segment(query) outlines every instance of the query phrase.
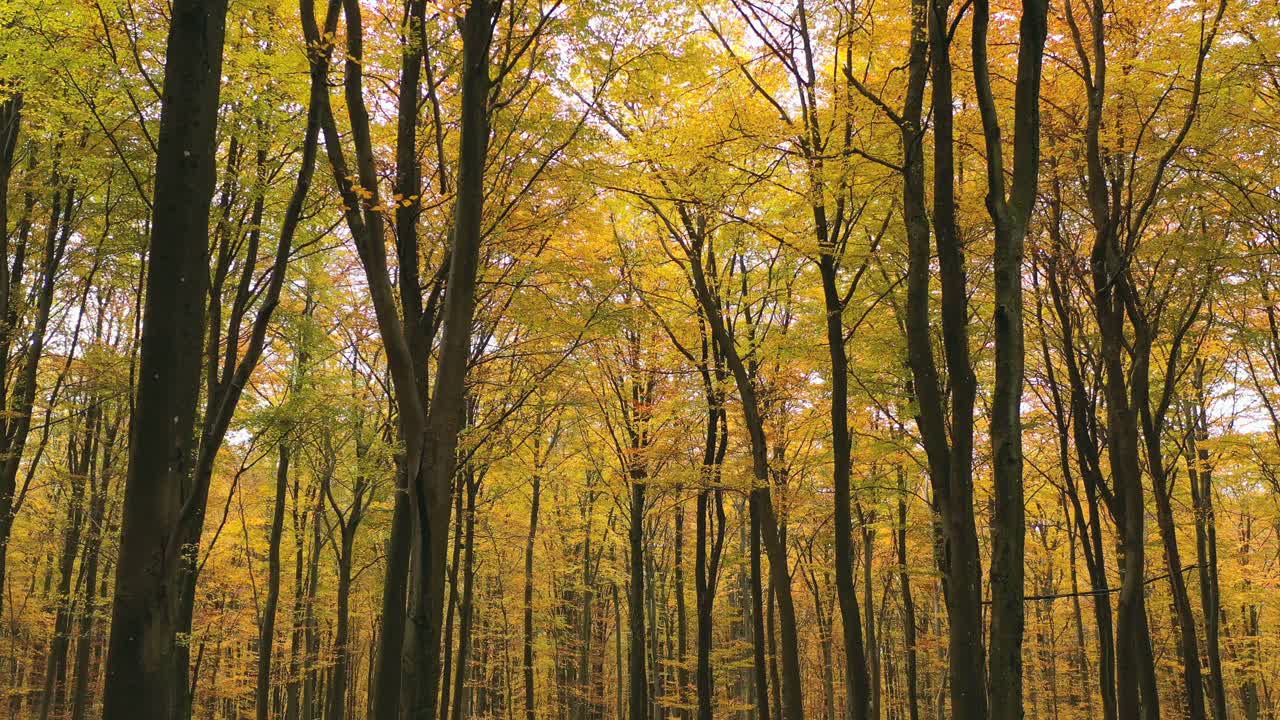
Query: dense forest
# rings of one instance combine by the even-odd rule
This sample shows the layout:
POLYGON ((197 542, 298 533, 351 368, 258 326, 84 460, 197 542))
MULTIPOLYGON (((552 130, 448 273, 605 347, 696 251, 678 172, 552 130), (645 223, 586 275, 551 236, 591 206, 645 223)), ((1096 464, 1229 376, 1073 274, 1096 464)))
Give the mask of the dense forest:
POLYGON ((26 720, 605 720, 1139 720, 1280 718, 1280 4, 1262 0, 0 0, 0 716, 26 720))

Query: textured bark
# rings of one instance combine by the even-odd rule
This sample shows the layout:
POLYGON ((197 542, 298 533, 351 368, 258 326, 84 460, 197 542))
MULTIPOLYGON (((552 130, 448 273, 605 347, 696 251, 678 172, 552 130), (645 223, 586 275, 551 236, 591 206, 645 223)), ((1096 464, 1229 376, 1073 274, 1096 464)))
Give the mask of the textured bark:
POLYGON ((905 323, 913 390, 918 406, 916 421, 927 456, 934 502, 939 518, 941 545, 938 553, 948 617, 949 686, 952 716, 964 720, 977 720, 987 717, 986 657, 982 639, 981 570, 973 507, 972 449, 973 437, 973 410, 976 387, 969 351, 967 286, 965 264, 956 218, 953 101, 949 25, 950 3, 946 0, 930 0, 927 11, 921 6, 913 31, 908 93, 901 124, 905 152, 904 215, 907 226, 909 253, 905 323), (930 224, 925 204, 921 114, 926 57, 932 81, 932 107, 934 131, 933 218, 941 291, 941 327, 946 370, 946 387, 942 384, 934 357, 930 293, 930 224), (927 28, 920 27, 927 16, 927 28), (920 36, 927 30, 927 42, 920 36))
POLYGON ((484 204, 484 177, 489 138, 490 47, 494 30, 491 4, 485 0, 474 0, 467 7, 462 24, 461 110, 457 188, 446 295, 442 311, 442 337, 435 388, 430 408, 426 459, 429 463, 421 487, 410 486, 411 504, 415 511, 415 586, 411 595, 406 642, 421 660, 415 664, 420 691, 410 718, 428 720, 434 717, 439 677, 439 661, 442 624, 451 487, 457 463, 456 452, 464 405, 465 381, 469 361, 484 204))
MULTIPOLYGON (((0 262, 0 320, 4 325, 2 357, 8 356, 15 316, 12 300, 17 294, 13 291, 20 282, 20 263, 15 263, 11 274, 8 242, 9 234, 9 188, 14 168, 22 118, 23 96, 21 92, 12 92, 0 102, 0 236, 5 238, 5 256, 0 262)), ((0 473, 0 615, 3 614, 4 592, 7 562, 7 550, 15 513, 16 474, 17 464, 15 455, 21 456, 21 448, 8 439, 10 434, 7 427, 0 437, 7 458, 0 473), (8 471, 12 463, 13 473, 8 471)), ((0 361, 0 386, 7 386, 7 367, 0 361)), ((24 244, 21 230, 16 239, 14 251, 17 256, 24 244)), ((11 404, 6 397, 6 405, 11 404)), ((28 224, 23 220, 20 225, 28 224)))

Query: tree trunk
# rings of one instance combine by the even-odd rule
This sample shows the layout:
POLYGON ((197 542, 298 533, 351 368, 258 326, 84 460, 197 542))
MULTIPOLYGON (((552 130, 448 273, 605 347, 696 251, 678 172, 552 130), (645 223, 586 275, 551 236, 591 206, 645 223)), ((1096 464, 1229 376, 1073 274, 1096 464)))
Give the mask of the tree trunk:
POLYGON ((453 720, 466 720, 469 713, 469 705, 464 694, 465 684, 469 669, 472 628, 474 581, 474 537, 476 501, 479 488, 477 482, 467 482, 467 503, 464 522, 463 589, 460 608, 460 621, 457 665, 456 663, 453 697, 453 720))
POLYGON ((534 557, 541 489, 541 478, 535 474, 532 480, 532 494, 529 525, 524 557, 523 643, 524 709, 526 720, 536 720, 535 703, 534 642, 533 598, 534 594, 534 557))
POLYGON ((908 561, 907 538, 906 470, 900 465, 896 468, 898 483, 897 518, 897 560, 900 592, 903 609, 903 621, 904 643, 906 647, 906 688, 909 720, 919 720, 919 694, 917 636, 915 605, 912 594, 908 561))
POLYGON ((846 706, 852 720, 866 720, 872 717, 870 681, 862 634, 862 627, 853 576, 853 535, 850 485, 852 440, 848 424, 848 361, 844 335, 843 311, 844 307, 837 281, 838 270, 835 257, 825 251, 819 262, 825 304, 827 341, 831 365, 831 411, 834 497, 835 578, 845 650, 846 706))
POLYGON ((265 600, 262 607, 258 644, 258 661, 255 696, 256 720, 266 720, 270 716, 271 690, 271 669, 273 658, 276 614, 279 596, 281 575, 280 550, 286 503, 289 489, 288 478, 290 451, 288 444, 282 441, 279 447, 276 474, 276 494, 269 539, 268 556, 268 582, 265 600))
POLYGON ((1201 606, 1205 629, 1205 644, 1209 673, 1207 689, 1212 706, 1214 720, 1227 720, 1226 690, 1220 649, 1221 597, 1219 589, 1216 520, 1214 508, 1213 469, 1208 449, 1202 444, 1209 440, 1207 400, 1205 394, 1205 379, 1206 361, 1202 358, 1196 360, 1192 379, 1197 399, 1191 409, 1187 453, 1188 474, 1196 520, 1196 544, 1201 606))
POLYGON ((644 542, 645 478, 638 468, 633 468, 630 486, 628 605, 629 629, 628 676, 629 720, 650 720, 649 697, 645 651, 646 640, 645 623, 645 581, 644 542))
POLYGON ((179 528, 191 509, 184 508, 183 486, 190 480, 194 423, 199 392, 208 272, 208 220, 215 179, 216 130, 227 0, 174 0, 168 42, 155 185, 137 397, 132 432, 104 694, 104 720, 170 720, 181 706, 174 673, 176 651, 178 572, 182 563, 179 528))
POLYGON ((754 691, 757 720, 770 720, 771 716, 769 699, 770 695, 770 686, 767 660, 762 561, 759 498, 755 492, 748 494, 750 532, 749 556, 750 568, 750 587, 751 603, 750 607, 754 678, 754 691))

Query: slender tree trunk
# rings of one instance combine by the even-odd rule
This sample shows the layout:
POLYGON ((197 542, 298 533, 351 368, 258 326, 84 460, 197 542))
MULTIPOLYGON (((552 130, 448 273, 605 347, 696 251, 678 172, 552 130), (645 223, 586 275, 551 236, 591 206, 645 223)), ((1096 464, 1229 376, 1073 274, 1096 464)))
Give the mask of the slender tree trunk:
POLYGON ((628 601, 629 633, 628 667, 629 675, 629 720, 650 720, 649 697, 650 688, 647 678, 645 616, 644 512, 645 508, 645 487, 647 480, 637 467, 632 469, 630 497, 628 601))
POLYGON ((871 694, 870 698, 871 718, 881 718, 881 680, 880 657, 877 641, 876 618, 874 611, 872 564, 873 560, 875 531, 864 522, 861 532, 863 540, 863 609, 865 617, 865 636, 868 649, 868 671, 870 679, 871 694))
POLYGON ((40 720, 62 715, 62 700, 66 690, 67 659, 70 646, 73 615, 72 591, 73 571, 80 544, 85 515, 84 499, 85 481, 92 472, 97 448, 100 414, 96 408, 90 408, 84 419, 85 427, 77 444, 73 438, 68 452, 71 483, 71 492, 67 499, 66 523, 58 566, 58 578, 55 600, 57 605, 53 636, 47 658, 43 692, 40 707, 40 720))
POLYGON ((896 468, 898 487, 897 512, 897 560, 900 592, 903 609, 903 620, 904 642, 906 646, 906 688, 909 720, 919 720, 919 690, 916 615, 910 580, 907 544, 907 496, 906 473, 902 465, 896 468))
POLYGON ((269 539, 268 554, 268 581, 265 600, 262 607, 258 644, 258 661, 255 696, 256 720, 266 720, 270 715, 271 691, 271 670, 273 658, 276 613, 278 604, 281 577, 280 547, 282 538, 285 510, 289 489, 288 478, 290 451, 287 442, 281 442, 278 452, 278 461, 276 471, 276 494, 269 539))
POLYGON ((94 624, 97 608, 101 546, 106 535, 107 505, 114 462, 114 445, 117 434, 116 425, 108 428, 104 437, 101 461, 97 467, 96 477, 92 489, 88 522, 88 543, 85 549, 84 570, 84 594, 79 622, 77 648, 73 673, 73 680, 71 720, 84 720, 88 713, 90 701, 89 690, 91 653, 95 645, 94 636, 94 624))
POLYGON ((474 589, 474 538, 476 503, 478 491, 478 483, 468 481, 465 524, 463 566, 463 590, 459 612, 460 616, 458 654, 454 683, 452 720, 466 720, 469 713, 469 704, 464 694, 465 684, 469 669, 472 636, 473 599, 474 589))
POLYGON ((1213 469, 1208 449, 1203 444, 1209 440, 1207 402, 1205 396, 1205 380, 1206 360, 1200 358, 1195 361, 1195 368, 1192 380, 1196 395, 1196 401, 1189 412, 1191 429, 1188 434, 1187 459, 1189 479, 1196 520, 1196 544, 1201 606, 1205 630, 1205 653, 1208 661, 1209 675, 1207 687, 1214 720, 1227 720, 1227 702, 1220 647, 1221 603, 1218 575, 1216 520, 1213 495, 1213 469))
POLYGON ((750 593, 751 599, 750 612, 752 627, 751 633, 752 637, 754 677, 754 691, 757 720, 770 720, 769 690, 770 686, 767 660, 764 599, 762 571, 762 561, 759 498, 755 492, 748 494, 748 501, 750 520, 750 543, 748 552, 750 565, 750 593))
POLYGON ((529 525, 524 557, 523 643, 524 709, 526 720, 536 720, 535 703, 534 642, 533 598, 534 594, 534 557, 541 489, 541 479, 536 473, 532 480, 532 494, 529 525))
POLYGON ((972 44, 974 74, 987 154, 987 208, 996 230, 993 266, 995 294, 994 326, 995 376, 990 415, 992 466, 995 489, 991 520, 989 706, 992 720, 1019 720, 1022 716, 1022 651, 1025 620, 1025 521, 1021 414, 1025 356, 1022 286, 1025 235, 1036 200, 1040 159, 1040 91, 1044 48, 1047 31, 1048 0, 1023 0, 1019 28, 1019 43, 1015 90, 1014 135, 1011 192, 1006 193, 1001 127, 991 83, 987 52, 987 32, 990 19, 989 0, 975 1, 972 44))
POLYGON ((674 552, 675 556, 674 576, 677 613, 675 630, 676 634, 676 690, 677 716, 686 717, 685 708, 689 682, 689 674, 687 668, 687 613, 685 593, 684 566, 684 512, 683 505, 677 505, 675 516, 674 552))
POLYGON ((447 720, 452 707, 451 699, 453 670, 452 666, 455 628, 455 617, 460 603, 461 579, 460 569, 464 528, 463 518, 465 510, 464 501, 465 493, 460 489, 455 489, 453 546, 451 558, 449 588, 450 596, 446 615, 443 645, 442 690, 440 714, 442 720, 447 720))
POLYGON ((328 684, 328 720, 342 720, 345 716, 346 698, 348 683, 347 675, 351 659, 349 644, 349 611, 351 587, 352 555, 356 523, 356 517, 348 520, 349 526, 343 529, 338 566, 336 622, 332 649, 334 660, 328 684))
POLYGON ((833 480, 834 490, 835 578, 845 650, 846 706, 852 720, 866 720, 873 717, 869 672, 864 648, 861 622, 853 576, 853 535, 850 485, 852 440, 848 425, 848 362, 845 344, 843 314, 844 305, 837 283, 838 270, 835 257, 828 251, 820 257, 819 269, 821 273, 826 314, 827 341, 830 355, 832 392, 831 400, 832 447, 834 459, 833 480))

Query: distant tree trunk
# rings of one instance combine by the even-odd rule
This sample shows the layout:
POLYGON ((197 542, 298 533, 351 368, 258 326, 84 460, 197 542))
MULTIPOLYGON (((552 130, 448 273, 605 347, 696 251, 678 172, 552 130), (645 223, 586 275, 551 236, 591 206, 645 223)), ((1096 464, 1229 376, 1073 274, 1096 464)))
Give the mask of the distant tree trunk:
POLYGON ((674 552, 675 556, 674 577, 677 610, 676 625, 676 701, 677 705, 676 716, 686 717, 685 706, 689 680, 689 675, 686 664, 687 654, 687 613, 685 593, 684 566, 684 512, 683 505, 678 505, 675 512, 674 552))
POLYGON ((1168 573, 1180 656, 1183 666, 1183 688, 1189 720, 1205 720, 1206 714, 1203 677, 1196 633, 1196 626, 1176 535, 1177 531, 1172 508, 1172 488, 1159 450, 1154 456, 1150 455, 1153 446, 1162 442, 1161 433, 1156 432, 1154 440, 1148 439, 1148 463, 1151 471, 1156 509, 1157 526, 1160 532, 1168 573))
POLYGON ((783 720, 787 717, 784 711, 783 704, 781 681, 779 675, 779 664, 776 593, 771 578, 768 588, 766 606, 766 634, 768 651, 772 709, 772 717, 783 720))
POLYGON ((323 712, 323 694, 318 666, 321 641, 315 614, 316 600, 319 583, 319 562, 322 546, 321 527, 324 521, 324 493, 319 491, 312 519, 312 535, 302 616, 303 673, 304 677, 301 710, 303 720, 312 720, 323 712))
MULTIPOLYGON (((1064 403, 1049 349, 1047 333, 1042 332, 1041 348, 1058 440, 1059 464, 1063 475, 1066 498, 1071 502, 1072 518, 1089 575, 1099 656, 1097 684, 1101 694, 1104 720, 1117 720, 1115 651, 1109 583, 1107 572, 1099 495, 1103 492, 1100 443, 1085 381, 1086 370, 1081 366, 1076 346, 1073 314, 1068 306, 1059 266, 1067 263, 1066 246, 1062 233, 1062 209, 1059 178, 1054 174, 1049 209, 1049 229, 1055 251, 1044 263, 1044 273, 1059 326, 1058 330, 1068 377, 1068 402, 1064 403), (1085 503, 1081 502, 1071 460, 1073 447, 1086 497, 1085 503)), ((1037 305, 1037 319, 1041 327, 1045 327, 1042 310, 1037 305)))
POLYGON ((912 594, 908 561, 907 538, 907 489, 905 469, 900 465, 896 468, 898 488, 897 511, 897 558, 899 582, 903 614, 904 643, 906 647, 906 688, 909 720, 919 720, 919 696, 917 634, 915 605, 912 594))
POLYGON ((616 717, 620 719, 627 717, 624 708, 624 695, 623 690, 625 674, 624 667, 622 644, 623 629, 621 617, 621 609, 622 605, 617 581, 613 581, 611 585, 614 612, 615 668, 616 683, 615 708, 616 717))
POLYGON ((352 561, 352 553, 355 532, 344 529, 340 541, 337 586, 336 590, 337 600, 335 629, 332 647, 334 661, 328 683, 328 720, 341 720, 345 717, 346 697, 348 682, 348 672, 351 661, 351 654, 349 646, 349 611, 351 587, 352 561))
POLYGON ((294 533, 295 555, 294 559, 293 604, 291 615, 290 663, 289 678, 286 688, 284 720, 299 720, 301 712, 299 706, 300 680, 303 668, 302 658, 303 652, 303 619, 305 599, 304 561, 305 545, 305 525, 307 513, 303 508, 300 480, 295 477, 292 493, 292 524, 294 533))
POLYGON ((178 578, 183 559, 179 528, 195 508, 184 507, 183 486, 189 481, 194 449, 194 422, 199 394, 208 276, 208 223, 216 170, 216 133, 227 0, 175 0, 171 13, 157 158, 146 299, 143 321, 137 397, 132 432, 104 694, 104 720, 170 720, 182 705, 175 674, 178 578))
POLYGON ((1200 358, 1195 361, 1192 382, 1196 397, 1189 410, 1188 444, 1186 458, 1196 522, 1196 544, 1201 606, 1205 629, 1205 652, 1208 661, 1209 675, 1208 689, 1214 720, 1227 720, 1227 702, 1220 647, 1221 599, 1219 586, 1216 523, 1213 494, 1213 469, 1208 449, 1203 444, 1209 440, 1208 403, 1205 392, 1206 360, 1200 358))
POLYGON ((704 227, 685 213, 686 253, 693 289, 719 350, 723 352, 738 391, 751 449, 754 484, 750 494, 754 502, 762 541, 769 558, 770 580, 775 592, 779 615, 782 651, 782 692, 787 720, 803 720, 804 710, 795 609, 785 539, 773 506, 769 460, 770 451, 753 370, 747 366, 726 323, 719 295, 714 291, 707 275, 705 255, 715 256, 704 227))
MULTIPOLYGON (((1261 717, 1262 699, 1259 692, 1256 666, 1260 659, 1259 647, 1260 639, 1260 611, 1257 604, 1251 603, 1241 608, 1244 641, 1243 656, 1249 664, 1249 669, 1244 675, 1240 689, 1240 701, 1244 715, 1247 720, 1257 720, 1261 717)), ((1241 568, 1246 569, 1252 560, 1253 548, 1253 517, 1245 514, 1241 536, 1241 568)), ((1246 589, 1252 589, 1252 583, 1246 579, 1245 584, 1246 589)), ((1250 576, 1245 572, 1245 578, 1250 576)))
MULTIPOLYGON (((865 618, 868 670, 871 692, 870 696, 871 718, 881 718, 881 681, 880 658, 877 640, 876 619, 874 607, 872 561, 873 563, 875 531, 864 516, 861 531, 863 542, 863 610, 865 618)), ((859 514, 863 515, 860 507, 859 514)))
POLYGON ((720 485, 722 468, 728 441, 723 392, 719 388, 724 377, 722 356, 703 330, 703 346, 699 371, 702 378, 706 410, 704 448, 697 504, 695 567, 697 630, 696 648, 697 660, 695 678, 699 720, 713 720, 715 692, 711 663, 711 650, 713 639, 713 611, 726 527, 723 494, 720 485), (713 503, 715 518, 711 516, 713 503))
POLYGON ((462 573, 463 577, 463 590, 459 612, 460 616, 458 655, 455 673, 455 684, 453 694, 453 720, 466 720, 469 714, 469 708, 464 691, 469 668, 472 633, 474 582, 474 541, 476 503, 479 490, 479 483, 475 481, 472 473, 468 472, 467 491, 467 499, 464 523, 464 549, 462 573))
POLYGON ((628 669, 629 673, 629 720, 650 720, 649 699, 650 688, 647 678, 645 616, 645 574, 644 531, 645 487, 647 480, 639 466, 634 466, 631 472, 630 487, 628 603, 629 633, 628 669))
POLYGON ((66 522, 58 565, 58 577, 55 600, 57 605, 53 633, 47 658, 43 692, 40 707, 40 719, 47 720, 51 715, 62 716, 62 701, 65 696, 68 652, 70 647, 72 620, 72 583, 75 560, 78 555, 85 515, 84 496, 86 481, 92 472, 99 438, 100 411, 92 406, 83 418, 84 428, 77 443, 74 435, 68 449, 71 492, 67 499, 66 522))
POLYGON ((259 629, 257 674, 255 696, 257 720, 267 720, 270 714, 271 671, 274 642, 276 614, 279 596, 281 574, 280 549, 286 504, 289 490, 288 477, 290 451, 286 440, 281 441, 278 451, 278 461, 276 471, 276 493, 269 539, 268 556, 268 581, 265 600, 262 607, 262 617, 259 629))
POLYGON ((85 548, 84 571, 84 595, 80 612, 77 647, 73 675, 72 705, 71 720, 84 720, 88 713, 91 654, 94 647, 94 624, 97 607, 101 546, 106 535, 107 505, 115 456, 114 448, 119 425, 109 424, 105 431, 100 462, 91 477, 91 496, 88 523, 88 542, 85 548))
POLYGON ((770 688, 767 658, 762 563, 759 499, 755 493, 748 493, 750 532, 749 556, 750 568, 750 587, 754 681, 754 691, 757 720, 770 720, 770 688))
MULTIPOLYGON (((1160 397, 1153 397, 1150 377, 1155 331, 1151 319, 1141 316, 1142 310, 1135 310, 1126 297, 1124 311, 1134 324, 1133 339, 1124 343, 1126 354, 1131 360, 1129 380, 1132 407, 1136 410, 1146 451, 1145 460, 1151 479, 1157 525, 1164 550, 1180 656, 1187 714, 1191 720, 1206 720, 1204 685, 1194 617, 1181 558, 1172 506, 1172 481, 1176 473, 1165 464, 1164 447, 1167 412, 1173 403, 1174 383, 1181 371, 1185 332, 1199 314, 1207 293, 1207 288, 1187 311, 1185 325, 1174 333, 1166 351, 1167 360, 1160 397)), ((1142 495, 1126 495, 1125 503, 1142 495)))
POLYGON ((535 474, 532 480, 532 493, 529 526, 524 555, 523 643, 524 708, 526 720, 536 720, 535 703, 534 644, 533 598, 534 594, 534 557, 541 489, 541 478, 535 474))
MULTIPOLYGON (((463 489, 455 487, 453 545, 450 566, 449 590, 450 594, 445 622, 443 649, 442 683, 440 716, 441 720, 448 720, 452 707, 451 696, 452 688, 455 623, 455 616, 460 605, 461 561, 464 527, 463 519, 465 511, 463 489)), ((464 479, 461 474, 459 478, 460 483, 464 479)), ((408 517, 404 519, 407 524, 408 517)))

